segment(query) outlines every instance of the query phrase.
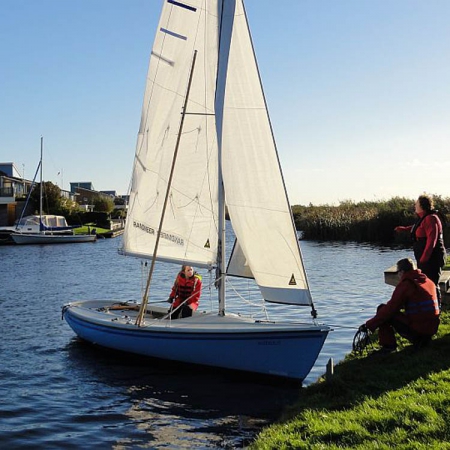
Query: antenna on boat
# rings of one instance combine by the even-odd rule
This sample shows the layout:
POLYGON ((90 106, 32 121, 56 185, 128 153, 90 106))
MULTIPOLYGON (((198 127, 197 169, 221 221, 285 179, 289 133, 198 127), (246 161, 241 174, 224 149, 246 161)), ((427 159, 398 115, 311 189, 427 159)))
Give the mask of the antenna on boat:
POLYGON ((194 52, 185 99, 182 111, 182 116, 177 139, 170 173, 167 186, 160 222, 158 227, 156 240, 149 273, 139 312, 135 323, 138 327, 142 325, 148 302, 150 285, 155 265, 158 248, 164 219, 170 192, 171 185, 176 161, 178 153, 186 112, 193 75, 197 53, 197 49, 194 52))

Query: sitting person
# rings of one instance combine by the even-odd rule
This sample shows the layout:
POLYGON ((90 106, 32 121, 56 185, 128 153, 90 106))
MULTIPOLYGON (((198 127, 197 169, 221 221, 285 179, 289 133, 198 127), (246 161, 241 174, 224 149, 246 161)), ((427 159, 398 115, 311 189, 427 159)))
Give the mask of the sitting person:
POLYGON ((172 319, 183 318, 192 316, 193 311, 197 310, 201 293, 202 283, 202 277, 194 271, 193 267, 189 266, 183 265, 175 280, 170 296, 168 300, 172 305, 171 310, 174 311, 171 316, 172 319))
POLYGON ((397 261, 398 276, 400 280, 394 291, 390 300, 385 304, 379 305, 375 316, 359 328, 363 331, 368 330, 373 331, 378 330, 379 343, 381 347, 380 352, 386 353, 395 351, 397 346, 395 332, 416 345, 421 345, 428 342, 437 331, 440 322, 439 315, 440 314, 435 285, 420 269, 416 269, 414 262, 409 258, 397 261))

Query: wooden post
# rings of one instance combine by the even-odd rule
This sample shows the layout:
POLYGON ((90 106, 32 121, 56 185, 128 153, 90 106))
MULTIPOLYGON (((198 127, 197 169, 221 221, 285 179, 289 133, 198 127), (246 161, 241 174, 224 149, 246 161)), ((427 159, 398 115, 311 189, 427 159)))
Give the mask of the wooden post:
POLYGON ((334 365, 333 358, 330 358, 326 366, 326 375, 325 377, 326 381, 330 381, 332 378, 334 374, 334 365))

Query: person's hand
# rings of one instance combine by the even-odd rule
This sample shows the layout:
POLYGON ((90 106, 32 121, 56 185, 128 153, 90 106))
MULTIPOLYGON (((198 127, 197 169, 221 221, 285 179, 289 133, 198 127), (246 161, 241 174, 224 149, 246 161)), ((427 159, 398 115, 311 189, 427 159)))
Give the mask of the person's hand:
POLYGON ((406 229, 406 227, 402 226, 398 226, 394 228, 394 231, 399 232, 405 231, 406 229))
POLYGON ((174 298, 173 297, 169 297, 167 300, 168 303, 172 304, 174 300, 174 298))
POLYGON ((367 324, 362 324, 358 329, 358 331, 363 332, 367 332, 368 330, 367 326, 365 325, 367 324))

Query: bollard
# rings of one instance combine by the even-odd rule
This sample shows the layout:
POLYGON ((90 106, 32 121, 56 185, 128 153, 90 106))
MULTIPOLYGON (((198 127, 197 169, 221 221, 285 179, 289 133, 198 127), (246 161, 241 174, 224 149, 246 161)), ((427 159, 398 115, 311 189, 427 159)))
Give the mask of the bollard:
POLYGON ((334 374, 334 365, 333 358, 330 358, 326 366, 326 381, 330 381, 332 378, 334 374))

